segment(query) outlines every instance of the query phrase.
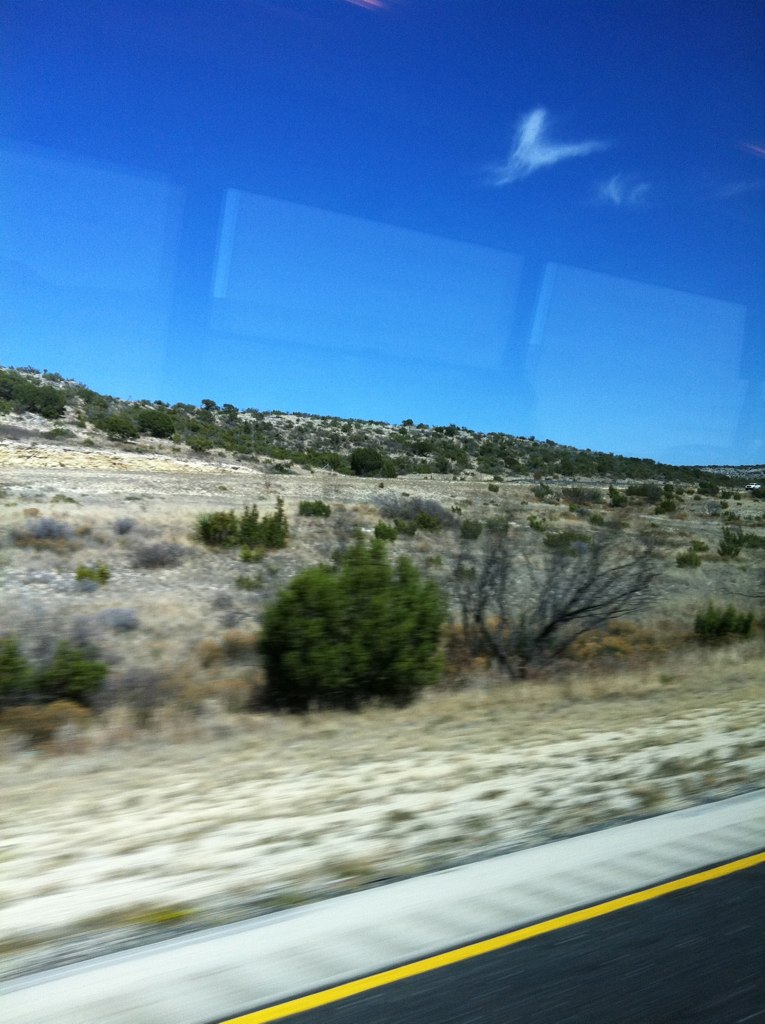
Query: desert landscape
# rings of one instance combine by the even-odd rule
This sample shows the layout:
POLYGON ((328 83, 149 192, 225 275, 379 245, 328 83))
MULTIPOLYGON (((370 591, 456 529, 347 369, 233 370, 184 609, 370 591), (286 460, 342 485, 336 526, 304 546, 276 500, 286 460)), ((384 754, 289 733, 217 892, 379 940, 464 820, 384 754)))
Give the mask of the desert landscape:
POLYGON ((0 716, 2 792, 0 854, 0 943, 4 976, 380 882, 742 792, 765 783, 765 647, 762 627, 765 509, 745 476, 678 481, 656 506, 628 493, 630 478, 481 472, 473 463, 442 474, 358 475, 263 455, 253 461, 222 450, 195 451, 170 439, 114 440, 68 411, 52 438, 50 420, 32 412, 4 412, 0 442, 0 638, 13 638, 29 662, 44 664, 62 637, 106 666, 99 690, 84 701, 7 702, 0 716), (390 553, 406 557, 449 595, 441 678, 403 708, 372 704, 355 713, 320 707, 303 716, 269 711, 257 703, 266 677, 259 645, 263 611, 302 571, 376 531, 380 522, 400 524, 390 553), (634 614, 583 634, 561 657, 512 675, 486 651, 466 648, 453 581, 459 559, 482 545, 478 526, 500 519, 515 548, 545 553, 540 541, 607 529, 623 538, 650 537, 651 597, 634 614), (266 515, 281 503, 290 531, 285 547, 248 554, 234 546, 215 548, 199 539, 199 516, 256 505, 266 515), (693 621, 711 603, 733 604, 750 627, 705 644, 693 621), (410 508, 442 518, 439 528, 402 529, 410 508), (753 537, 731 556, 724 537, 753 537), (328 506, 328 513, 306 515, 305 502, 328 506))

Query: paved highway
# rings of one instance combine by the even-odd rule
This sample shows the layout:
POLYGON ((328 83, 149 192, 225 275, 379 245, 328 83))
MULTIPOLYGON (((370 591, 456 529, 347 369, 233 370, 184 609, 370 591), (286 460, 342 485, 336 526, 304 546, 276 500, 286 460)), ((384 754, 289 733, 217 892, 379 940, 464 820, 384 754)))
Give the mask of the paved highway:
MULTIPOLYGON (((589 908, 765 849, 765 792, 757 792, 378 888, 13 982, 0 994, 0 1019, 5 1024, 198 1024, 238 1020, 244 1024, 284 1018, 285 1001, 382 972, 394 965, 415 964, 439 951, 453 950, 589 908)), ((628 898, 612 913, 584 911, 573 920, 536 928, 534 937, 466 959, 367 991, 291 1018, 296 1021, 355 1020, 573 1021, 626 1020, 656 1021, 765 1022, 761 993, 745 948, 756 961, 761 954, 763 869, 752 864, 646 900, 628 898), (652 970, 657 981, 664 970, 678 999, 663 998, 650 1010, 646 1001, 652 970), (724 960, 734 972, 717 987, 711 982, 724 960), (583 984, 578 995, 557 984, 577 977, 583 984), (702 957, 694 981, 685 965, 702 957), (531 1016, 534 1004, 552 1017, 531 1016), (601 972, 612 963, 610 979, 601 972), (713 1003, 718 988, 723 1002, 713 1003)))
MULTIPOLYGON (((403 979, 282 1019, 301 1024, 416 1024, 433 1020, 441 1024, 635 1024, 698 1022, 705 1024, 754 1024, 765 1021, 765 864, 760 865, 617 911, 441 968, 403 979)), ((269 1016, 258 1012, 240 1018, 235 1024, 257 1024, 269 1016)), ((314 998, 325 998, 333 993, 318 993, 314 998)))

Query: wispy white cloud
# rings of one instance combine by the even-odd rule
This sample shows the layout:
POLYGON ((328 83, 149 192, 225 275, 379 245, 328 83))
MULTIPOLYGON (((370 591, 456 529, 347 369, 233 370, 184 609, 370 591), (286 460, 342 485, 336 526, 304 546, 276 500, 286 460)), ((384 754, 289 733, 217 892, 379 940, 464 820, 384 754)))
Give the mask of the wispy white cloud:
POLYGON ((765 179, 748 179, 729 183, 718 190, 717 195, 722 198, 729 198, 741 195, 752 194, 765 190, 765 179))
POLYGON ((621 174, 616 174, 607 180, 600 183, 598 187, 598 198, 602 201, 618 206, 632 206, 639 205, 645 202, 651 187, 648 182, 638 180, 634 177, 621 174))
POLYGON ((547 109, 537 108, 521 117, 518 123, 513 147, 505 163, 491 167, 491 183, 497 186, 507 185, 526 177, 542 168, 551 166, 568 159, 585 156, 608 148, 610 144, 604 141, 594 140, 572 143, 553 142, 547 136, 549 119, 547 109))

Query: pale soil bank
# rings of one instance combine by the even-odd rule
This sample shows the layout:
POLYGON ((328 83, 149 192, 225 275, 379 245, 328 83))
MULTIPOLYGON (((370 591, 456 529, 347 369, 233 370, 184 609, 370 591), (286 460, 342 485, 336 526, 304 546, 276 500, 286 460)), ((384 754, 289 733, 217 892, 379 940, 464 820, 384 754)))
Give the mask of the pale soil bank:
POLYGON ((38 964, 112 948, 181 926, 201 926, 498 851, 538 844, 552 838, 765 786, 765 744, 763 734, 765 655, 731 650, 714 654, 695 682, 681 672, 677 683, 650 672, 620 678, 618 697, 607 680, 583 680, 541 692, 523 688, 432 694, 406 711, 375 710, 361 715, 322 714, 304 718, 212 715, 192 725, 167 724, 142 737, 115 716, 105 723, 99 749, 59 756, 8 749, 0 767, 0 937, 6 974, 38 964))

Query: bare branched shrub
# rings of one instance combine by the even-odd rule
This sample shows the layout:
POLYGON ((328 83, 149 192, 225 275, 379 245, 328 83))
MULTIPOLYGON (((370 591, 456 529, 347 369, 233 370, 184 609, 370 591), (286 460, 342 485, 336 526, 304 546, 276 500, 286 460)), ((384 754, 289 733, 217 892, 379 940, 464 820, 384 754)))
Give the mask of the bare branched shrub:
POLYGON ((136 725, 144 728, 149 722, 153 714, 165 698, 166 680, 160 673, 149 669, 133 668, 111 677, 99 695, 97 703, 98 710, 102 711, 107 708, 120 706, 128 707, 134 712, 136 725))
POLYGON ((127 608, 110 608, 101 612, 98 617, 100 622, 103 626, 116 632, 127 632, 135 630, 139 628, 140 622, 137 614, 133 609, 127 608))
POLYGON ((143 569, 174 568, 180 564, 187 550, 181 545, 164 542, 158 542, 153 544, 143 545, 135 549, 133 556, 133 567, 143 569))
POLYGON ((23 528, 12 531, 12 538, 17 547, 36 547, 58 549, 64 549, 71 545, 74 535, 74 531, 68 523, 49 517, 28 516, 23 528))
POLYGON ((379 501, 379 506, 382 516, 397 523, 409 524, 415 528, 427 529, 455 529, 459 527, 460 521, 456 515, 442 506, 437 500, 393 494, 387 494, 379 501))
POLYGON ((129 517, 123 517, 116 520, 114 524, 114 531, 117 535, 122 536, 131 532, 135 525, 135 520, 129 517))
POLYGON ((607 530, 570 538, 570 544, 541 545, 536 534, 528 535, 525 544, 497 524, 485 533, 482 545, 464 545, 457 559, 453 576, 453 591, 460 617, 463 635, 475 654, 489 653, 512 677, 524 677, 531 666, 542 666, 565 654, 578 638, 640 608, 646 601, 649 587, 659 572, 650 543, 627 544, 620 534, 607 530))

